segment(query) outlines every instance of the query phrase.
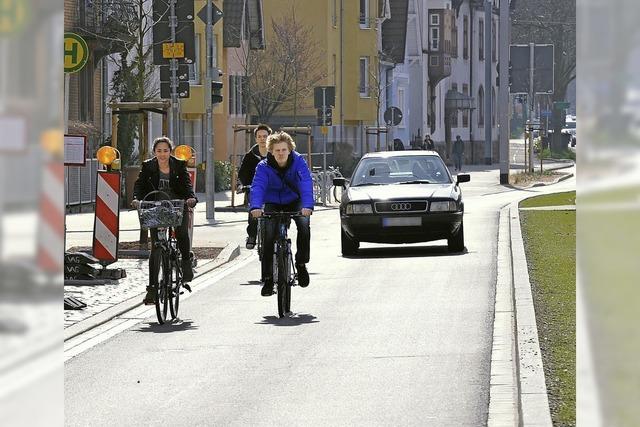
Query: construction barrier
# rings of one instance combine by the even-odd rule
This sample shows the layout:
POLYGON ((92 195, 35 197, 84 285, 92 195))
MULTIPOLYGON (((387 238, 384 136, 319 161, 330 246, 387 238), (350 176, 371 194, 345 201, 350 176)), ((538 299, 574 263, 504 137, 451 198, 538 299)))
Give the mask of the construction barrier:
POLYGON ((120 176, 120 172, 98 171, 96 185, 96 199, 93 242, 93 256, 99 260, 101 264, 106 265, 113 263, 118 260, 119 218, 120 176))

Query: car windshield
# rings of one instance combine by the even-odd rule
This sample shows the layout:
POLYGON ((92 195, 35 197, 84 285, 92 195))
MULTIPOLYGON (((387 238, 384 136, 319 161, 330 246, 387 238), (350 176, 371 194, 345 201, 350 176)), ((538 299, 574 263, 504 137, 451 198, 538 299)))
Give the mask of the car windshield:
POLYGON ((388 184, 401 184, 405 183, 426 184, 433 183, 438 184, 451 183, 450 176, 441 158, 437 156, 408 156, 389 157, 370 157, 362 159, 359 163, 352 177, 351 186, 356 186, 388 184))

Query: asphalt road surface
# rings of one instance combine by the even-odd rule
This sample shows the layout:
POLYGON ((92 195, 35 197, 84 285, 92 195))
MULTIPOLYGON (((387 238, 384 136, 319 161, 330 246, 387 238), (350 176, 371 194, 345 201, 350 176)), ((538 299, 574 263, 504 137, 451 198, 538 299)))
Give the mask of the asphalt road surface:
MULTIPOLYGON (((497 172, 473 172, 472 182, 464 184, 466 253, 448 254, 445 241, 401 246, 362 244, 359 255, 348 259, 340 256, 338 210, 317 211, 312 218, 312 239, 311 284, 307 289, 293 288, 292 305, 295 318, 278 320, 276 297, 260 297, 259 266, 256 253, 244 250, 225 275, 180 304, 181 322, 160 327, 152 316, 69 360, 65 366, 65 416, 67 426, 138 425, 212 426, 217 425, 366 425, 479 426, 487 423, 499 208, 524 193, 497 185, 497 172)), ((237 222, 239 236, 243 235, 244 223, 237 222)))

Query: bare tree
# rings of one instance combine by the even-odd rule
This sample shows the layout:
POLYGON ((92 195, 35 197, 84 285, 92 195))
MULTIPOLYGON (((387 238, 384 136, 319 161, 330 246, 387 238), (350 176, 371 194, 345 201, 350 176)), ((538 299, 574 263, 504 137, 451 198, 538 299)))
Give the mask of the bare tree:
POLYGON ((298 110, 301 106, 301 101, 309 97, 315 87, 325 76, 322 66, 320 52, 312 36, 312 31, 297 21, 294 7, 278 20, 272 20, 273 39, 268 43, 266 50, 250 50, 246 43, 239 49, 237 54, 245 75, 245 93, 250 113, 255 113, 259 122, 267 122, 277 112, 288 109, 293 112, 294 122, 297 121, 298 110))

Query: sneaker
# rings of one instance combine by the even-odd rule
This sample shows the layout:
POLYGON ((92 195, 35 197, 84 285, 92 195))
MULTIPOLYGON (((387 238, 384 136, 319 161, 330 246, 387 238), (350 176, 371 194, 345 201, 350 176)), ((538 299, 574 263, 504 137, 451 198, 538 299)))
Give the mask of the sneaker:
POLYGON ((298 284, 303 288, 308 286, 309 284, 309 274, 306 268, 305 264, 297 264, 296 266, 297 270, 298 284))
POLYGON ((264 284, 261 290, 261 295, 267 297, 272 295, 273 293, 273 280, 271 279, 267 279, 264 284))
POLYGON ((155 303, 155 299, 156 293, 155 288, 151 286, 147 286, 146 288, 147 292, 143 300, 143 304, 146 305, 154 305, 155 303))
POLYGON ((182 263, 183 282, 189 282, 193 280, 194 275, 190 260, 182 263))
POLYGON ((245 247, 250 250, 254 248, 256 243, 256 237, 254 236, 248 236, 246 240, 246 244, 245 247))

